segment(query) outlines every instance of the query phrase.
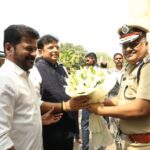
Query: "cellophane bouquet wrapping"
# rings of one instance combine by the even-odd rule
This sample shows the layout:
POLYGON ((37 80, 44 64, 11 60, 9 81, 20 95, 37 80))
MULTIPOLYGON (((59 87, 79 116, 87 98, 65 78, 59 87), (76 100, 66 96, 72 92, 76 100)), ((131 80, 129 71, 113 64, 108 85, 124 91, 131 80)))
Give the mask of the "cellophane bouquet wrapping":
MULTIPOLYGON (((66 80, 67 84, 66 89, 65 89, 67 94, 72 97, 76 97, 84 95, 85 95, 91 98, 90 103, 103 103, 104 99, 108 93, 113 87, 114 86, 116 81, 115 81, 114 77, 109 74, 106 70, 101 69, 97 67, 91 67, 93 66, 89 67, 82 67, 74 72, 71 73, 66 80)), ((112 144, 113 143, 113 139, 111 135, 104 122, 104 121, 103 117, 92 113, 90 113, 89 120, 89 129, 91 133, 91 141, 94 148, 94 149, 98 149, 101 146, 107 146, 112 144)))

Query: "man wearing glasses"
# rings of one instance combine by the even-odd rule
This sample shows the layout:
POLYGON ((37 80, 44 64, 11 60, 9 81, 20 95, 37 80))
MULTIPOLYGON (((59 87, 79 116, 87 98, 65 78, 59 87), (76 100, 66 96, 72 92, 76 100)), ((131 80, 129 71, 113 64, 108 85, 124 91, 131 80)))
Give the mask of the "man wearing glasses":
POLYGON ((62 111, 63 115, 59 122, 56 123, 51 125, 46 125, 48 126, 43 125, 43 144, 44 150, 73 150, 73 143, 76 126, 76 115, 75 111, 80 110, 78 109, 86 108, 87 102, 86 98, 81 97, 73 98, 69 97, 65 92, 66 81, 65 78, 67 77, 67 73, 63 65, 59 63, 60 50, 59 47, 59 40, 55 37, 51 35, 48 34, 43 36, 39 39, 37 44, 39 53, 41 58, 38 59, 35 64, 32 70, 30 70, 30 78, 31 78, 34 85, 35 90, 38 92, 40 91, 41 97, 44 103, 42 103, 41 108, 41 110, 46 109, 50 107, 54 107, 54 110, 55 114, 56 114, 62 111))
POLYGON ((122 46, 124 58, 126 59, 128 63, 125 69, 125 73, 121 83, 121 87, 120 88, 119 93, 116 98, 110 99, 106 99, 105 103, 103 108, 100 104, 91 104, 88 109, 92 112, 100 115, 107 116, 116 117, 120 118, 119 125, 120 123, 120 129, 122 133, 126 138, 125 141, 125 145, 124 150, 146 150, 150 149, 150 91, 149 93, 150 85, 149 75, 150 73, 150 56, 148 52, 148 43, 146 37, 148 30, 141 26, 133 25, 125 25, 118 30, 120 38, 120 42, 122 46), (142 63, 144 64, 141 69, 139 79, 137 77, 138 71, 142 63))

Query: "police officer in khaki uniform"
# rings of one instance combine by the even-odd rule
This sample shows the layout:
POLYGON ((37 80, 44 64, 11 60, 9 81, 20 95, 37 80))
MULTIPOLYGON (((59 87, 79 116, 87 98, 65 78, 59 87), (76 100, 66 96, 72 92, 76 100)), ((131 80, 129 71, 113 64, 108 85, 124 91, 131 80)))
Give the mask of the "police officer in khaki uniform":
POLYGON ((148 30, 140 26, 134 25, 125 25, 119 29, 118 32, 120 36, 120 42, 122 46, 124 58, 127 60, 128 64, 126 68, 124 77, 123 77, 120 90, 118 96, 112 99, 106 99, 104 103, 104 107, 99 104, 92 104, 88 107, 89 111, 100 115, 107 116, 116 117, 120 118, 120 129, 122 133, 127 137, 125 141, 125 145, 124 150, 150 150, 150 77, 149 79, 150 73, 150 56, 148 52, 148 43, 146 37, 148 30))

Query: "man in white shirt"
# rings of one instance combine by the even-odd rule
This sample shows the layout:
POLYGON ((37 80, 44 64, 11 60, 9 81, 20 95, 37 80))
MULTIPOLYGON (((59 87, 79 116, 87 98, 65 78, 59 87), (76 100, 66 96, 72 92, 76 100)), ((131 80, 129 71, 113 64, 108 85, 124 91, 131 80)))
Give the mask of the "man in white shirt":
POLYGON ((76 103, 80 98, 72 98, 68 101, 63 103, 57 103, 49 104, 51 103, 41 101, 41 96, 39 90, 35 89, 33 83, 29 77, 29 71, 33 66, 36 55, 37 45, 37 41, 39 37, 39 33, 32 28, 24 25, 11 25, 5 29, 4 34, 4 51, 6 55, 6 58, 4 63, 0 69, 0 150, 43 150, 42 135, 42 124, 47 125, 56 122, 60 120, 62 115, 61 111, 70 111, 70 109, 76 110, 82 107, 87 107, 86 98, 82 98, 78 106, 76 103), (56 114, 51 112, 59 112, 56 114), (42 118, 40 117, 42 112, 42 118))
MULTIPOLYGON (((114 68, 110 71, 112 74, 113 75, 116 77, 116 83, 115 85, 109 93, 108 96, 110 98, 117 96, 117 94, 118 94, 121 82, 121 79, 124 72, 123 59, 123 55, 120 53, 115 53, 113 57, 114 62, 115 64, 115 68, 114 68)), ((121 142, 120 131, 118 127, 118 122, 119 122, 117 118, 111 117, 111 123, 113 127, 114 137, 115 142, 116 146, 116 150, 122 150, 122 146, 121 142)))
MULTIPOLYGON (((42 139, 42 125, 40 107, 41 102, 40 101, 40 95, 34 88, 28 76, 29 74, 29 70, 33 65, 35 57, 35 52, 37 48, 37 40, 39 36, 38 32, 31 28, 27 26, 23 25, 10 25, 4 32, 4 51, 6 55, 6 59, 5 62, 0 69, 0 129, 0 150, 43 150, 42 139)), ((52 109, 49 108, 50 111, 43 115, 42 119, 44 124, 54 123, 60 120, 61 116, 60 114, 56 115, 56 116, 51 114, 52 109)))
POLYGON ((121 80, 122 76, 124 72, 123 61, 123 55, 120 53, 115 53, 113 57, 113 58, 115 65, 115 69, 114 67, 111 71, 110 69, 111 74, 115 76, 116 78, 116 83, 112 90, 109 92, 109 97, 113 97, 117 95, 118 93, 121 80))

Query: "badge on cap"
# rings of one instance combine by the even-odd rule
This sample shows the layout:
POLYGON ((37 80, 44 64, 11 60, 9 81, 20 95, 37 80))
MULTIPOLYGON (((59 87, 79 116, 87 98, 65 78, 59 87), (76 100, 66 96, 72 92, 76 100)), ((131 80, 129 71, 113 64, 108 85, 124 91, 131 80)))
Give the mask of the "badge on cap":
POLYGON ((129 31, 130 30, 128 26, 127 25, 123 25, 125 26, 122 26, 121 30, 123 34, 127 34, 129 31))

